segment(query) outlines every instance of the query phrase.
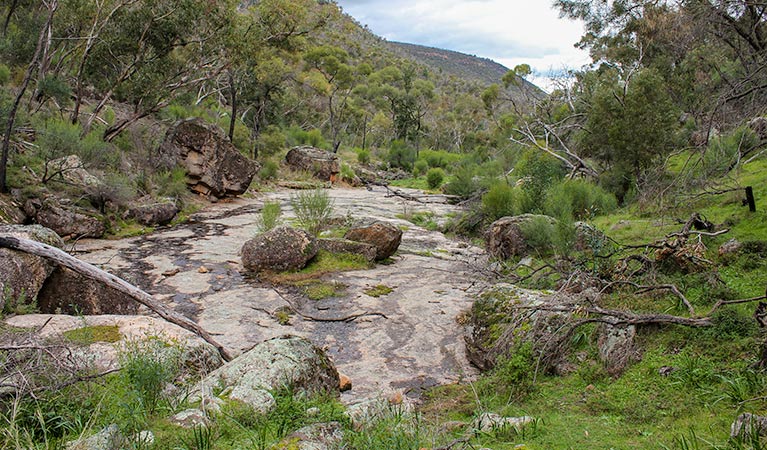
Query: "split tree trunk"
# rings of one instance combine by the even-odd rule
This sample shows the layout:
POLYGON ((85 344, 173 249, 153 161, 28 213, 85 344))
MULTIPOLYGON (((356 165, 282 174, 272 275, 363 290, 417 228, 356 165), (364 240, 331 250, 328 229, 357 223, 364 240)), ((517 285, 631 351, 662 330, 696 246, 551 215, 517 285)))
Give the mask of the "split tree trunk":
POLYGON ((167 308, 155 300, 151 295, 119 278, 92 265, 77 259, 57 248, 31 240, 7 236, 0 236, 0 248, 4 247, 46 258, 62 266, 70 269, 84 276, 102 283, 127 295, 157 314, 165 320, 194 333, 215 347, 225 361, 230 361, 234 358, 222 345, 218 343, 203 329, 193 321, 167 308))

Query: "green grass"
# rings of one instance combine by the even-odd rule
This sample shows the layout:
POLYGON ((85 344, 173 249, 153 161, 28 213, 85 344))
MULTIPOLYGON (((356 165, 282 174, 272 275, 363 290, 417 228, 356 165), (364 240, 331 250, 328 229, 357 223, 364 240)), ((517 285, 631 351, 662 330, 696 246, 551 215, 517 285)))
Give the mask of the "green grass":
POLYGON ((98 342, 114 343, 121 340, 122 336, 117 325, 101 325, 99 326, 88 326, 67 331, 63 333, 64 337, 75 344, 84 345, 89 345, 98 342))
POLYGON ((329 274, 341 272, 367 269, 371 266, 363 256, 349 253, 332 253, 321 250, 310 262, 306 267, 298 271, 291 271, 279 273, 266 273, 262 274, 263 278, 267 281, 277 284, 293 284, 303 281, 317 279, 329 274))
POLYGON ((394 289, 391 287, 381 284, 374 286, 364 290, 363 292, 367 295, 376 298, 390 294, 394 289))
POLYGON ((319 280, 308 280, 303 282, 297 283, 297 285, 302 286, 304 292, 310 300, 314 300, 316 301, 339 296, 343 294, 347 286, 342 283, 336 282, 326 282, 319 280))

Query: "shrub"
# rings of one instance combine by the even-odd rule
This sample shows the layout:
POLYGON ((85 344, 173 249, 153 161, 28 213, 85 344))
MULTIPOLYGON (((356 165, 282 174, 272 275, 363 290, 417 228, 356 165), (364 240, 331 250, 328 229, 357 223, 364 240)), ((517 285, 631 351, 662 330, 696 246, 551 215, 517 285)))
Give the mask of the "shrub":
POLYGON ((271 156, 285 148, 287 143, 287 137, 279 128, 273 125, 269 125, 259 136, 256 143, 259 155, 271 156))
POLYGON ((612 212, 617 206, 617 201, 614 195, 594 184, 583 180, 570 180, 552 186, 547 192, 544 210, 548 215, 559 218, 566 218, 570 217, 579 220, 589 219, 595 216, 612 212))
POLYGON ((11 74, 10 69, 7 65, 4 64, 0 64, 0 86, 4 85, 9 81, 10 77, 11 74))
POLYGON ((419 160, 415 162, 413 169, 413 176, 418 177, 422 175, 428 171, 429 167, 428 163, 424 160, 419 160))
POLYGON ((341 163, 341 168, 340 175, 342 180, 351 183, 355 180, 356 175, 354 171, 351 166, 345 163, 341 163))
POLYGON ((303 192, 291 197, 290 203, 294 210, 299 225, 305 229, 310 233, 317 236, 325 225, 332 214, 333 204, 326 191, 319 189, 303 192))
POLYGON ((278 175, 279 165, 272 160, 265 160, 258 174, 261 180, 271 180, 276 179, 277 175, 278 175))
POLYGON ((476 166, 472 165, 466 165, 454 171, 452 180, 445 185, 443 190, 446 194, 456 196, 467 199, 476 194, 481 187, 479 181, 475 178, 476 170, 476 166))
POLYGON ((357 151, 357 159, 359 164, 366 165, 370 163, 370 154, 369 150, 365 149, 361 149, 357 151))
POLYGON ((155 411, 162 398, 162 393, 167 383, 172 382, 180 372, 181 364, 181 351, 179 347, 170 344, 157 337, 151 337, 144 340, 127 342, 120 355, 121 375, 126 382, 127 386, 137 394, 143 407, 150 413, 155 411))
POLYGON ((186 172, 184 168, 176 167, 169 171, 162 172, 155 174, 154 179, 156 187, 157 193, 159 196, 172 198, 179 200, 188 192, 186 172))
POLYGON ((528 246, 540 254, 546 254, 551 252, 554 246, 556 238, 556 230, 554 225, 544 216, 538 216, 527 222, 521 224, 520 227, 522 233, 528 246))
POLYGON ((759 145, 760 139, 751 129, 746 126, 742 126, 734 130, 729 134, 713 137, 710 142, 703 157, 703 171, 702 176, 714 175, 719 176, 724 174, 737 163, 742 153, 749 151, 759 145))
POLYGON ((259 233, 263 233, 273 229, 278 225, 282 211, 281 208, 280 203, 276 201, 268 201, 265 202, 258 219, 257 226, 259 233))
POLYGON ((521 197, 525 194, 520 189, 510 186, 506 183, 498 183, 491 187, 487 193, 482 196, 482 211, 489 221, 494 221, 505 216, 513 216, 521 213, 521 205, 522 201, 521 197))
POLYGON ((445 175, 444 171, 440 168, 431 168, 427 173, 426 177, 428 186, 432 189, 435 189, 441 186, 444 180, 445 175))
POLYGON ((410 172, 414 163, 416 154, 414 149, 410 148, 402 141, 396 140, 391 143, 391 146, 387 155, 387 162, 391 168, 400 168, 406 171, 410 172))

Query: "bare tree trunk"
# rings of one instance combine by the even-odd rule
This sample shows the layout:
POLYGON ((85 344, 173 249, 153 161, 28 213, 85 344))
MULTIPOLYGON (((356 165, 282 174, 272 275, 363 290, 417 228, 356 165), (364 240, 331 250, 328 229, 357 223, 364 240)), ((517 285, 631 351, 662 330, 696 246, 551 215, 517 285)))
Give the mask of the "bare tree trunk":
POLYGON ((218 343, 203 329, 193 321, 167 308, 155 300, 151 295, 119 278, 92 265, 77 259, 57 248, 35 241, 7 236, 0 236, 0 246, 46 258, 62 266, 70 269, 84 276, 102 283, 127 295, 156 313, 162 318, 185 329, 194 333, 215 347, 219 352, 224 360, 230 361, 234 358, 222 345, 218 343))
POLYGON ((47 20, 40 32, 34 55, 28 66, 23 80, 13 104, 8 116, 6 127, 6 131, 3 138, 2 151, 0 158, 0 193, 4 193, 8 192, 7 181, 7 166, 10 149, 10 138, 14 128, 15 120, 19 105, 28 86, 32 77, 32 74, 40 56, 44 42, 47 30, 52 22, 57 6, 57 1, 50 4, 45 5, 49 7, 47 20))
POLYGON ((18 4, 18 0, 13 0, 8 11, 8 13, 4 22, 3 29, 3 36, 7 36, 7 30, 12 16, 18 4))
POLYGON ((229 131, 228 135, 231 142, 233 142, 233 138, 235 129, 235 123, 237 119, 237 89, 235 83, 235 78, 232 70, 228 70, 228 75, 230 90, 230 95, 231 111, 230 118, 229 131))

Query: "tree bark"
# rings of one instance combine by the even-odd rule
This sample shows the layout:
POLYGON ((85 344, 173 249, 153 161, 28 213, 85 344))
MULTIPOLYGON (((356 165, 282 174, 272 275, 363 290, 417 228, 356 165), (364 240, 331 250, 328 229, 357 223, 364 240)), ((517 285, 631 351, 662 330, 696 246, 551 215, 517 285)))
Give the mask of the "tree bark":
POLYGON ((34 241, 6 236, 0 236, 0 246, 46 258, 60 265, 89 278, 102 283, 127 295, 154 312, 167 321, 194 333, 215 347, 225 361, 230 361, 234 358, 222 345, 218 343, 203 329, 193 321, 167 308, 158 302, 149 294, 137 287, 130 284, 116 276, 102 270, 88 263, 81 261, 54 247, 34 241))

